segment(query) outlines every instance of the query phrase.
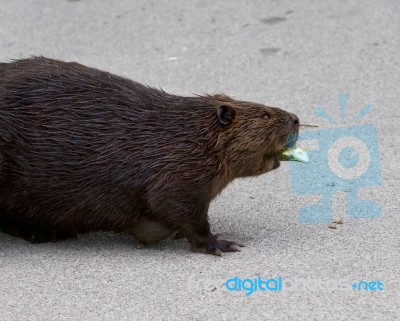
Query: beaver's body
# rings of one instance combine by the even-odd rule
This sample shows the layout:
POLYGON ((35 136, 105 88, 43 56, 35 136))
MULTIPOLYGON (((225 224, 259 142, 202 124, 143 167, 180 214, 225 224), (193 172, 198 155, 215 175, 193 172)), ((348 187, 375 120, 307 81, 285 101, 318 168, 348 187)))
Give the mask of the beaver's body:
POLYGON ((94 69, 77 64, 38 57, 0 64, 0 206, 0 225, 35 242, 52 237, 63 237, 71 234, 93 230, 129 231, 144 243, 161 239, 176 231, 184 235, 194 247, 215 254, 239 249, 235 243, 217 240, 210 232, 207 213, 210 202, 234 178, 261 174, 280 166, 276 153, 287 144, 287 136, 298 132, 298 120, 296 116, 279 109, 256 104, 237 101, 222 95, 194 97, 179 97, 94 69))

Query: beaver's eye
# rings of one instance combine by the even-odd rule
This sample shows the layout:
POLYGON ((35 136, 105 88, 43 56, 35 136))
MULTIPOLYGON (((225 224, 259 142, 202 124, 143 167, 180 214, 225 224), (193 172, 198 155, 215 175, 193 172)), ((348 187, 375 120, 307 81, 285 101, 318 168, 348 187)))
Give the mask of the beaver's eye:
POLYGON ((262 118, 266 120, 270 118, 270 115, 268 113, 264 113, 262 116, 262 118))

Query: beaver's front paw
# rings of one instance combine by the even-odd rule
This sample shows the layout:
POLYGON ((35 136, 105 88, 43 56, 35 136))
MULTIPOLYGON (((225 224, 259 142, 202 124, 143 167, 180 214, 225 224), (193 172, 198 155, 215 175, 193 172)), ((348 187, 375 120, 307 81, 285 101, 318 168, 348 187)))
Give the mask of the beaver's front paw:
POLYGON ((240 243, 232 241, 220 240, 218 239, 219 235, 217 233, 208 243, 206 249, 206 253, 215 255, 220 256, 222 256, 222 252, 239 252, 241 251, 241 247, 244 247, 244 245, 240 243))

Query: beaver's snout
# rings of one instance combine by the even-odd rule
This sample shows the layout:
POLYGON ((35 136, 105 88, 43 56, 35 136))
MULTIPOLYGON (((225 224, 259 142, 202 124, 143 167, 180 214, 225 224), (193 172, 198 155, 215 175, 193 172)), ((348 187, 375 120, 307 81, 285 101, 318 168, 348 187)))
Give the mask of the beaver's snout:
POLYGON ((296 131, 298 131, 300 124, 300 123, 299 119, 297 115, 293 113, 289 113, 291 117, 293 126, 298 130, 296 131))
POLYGON ((295 145, 298 139, 298 135, 299 131, 300 123, 298 116, 293 113, 289 113, 289 134, 286 139, 286 143, 285 147, 291 147, 295 145))

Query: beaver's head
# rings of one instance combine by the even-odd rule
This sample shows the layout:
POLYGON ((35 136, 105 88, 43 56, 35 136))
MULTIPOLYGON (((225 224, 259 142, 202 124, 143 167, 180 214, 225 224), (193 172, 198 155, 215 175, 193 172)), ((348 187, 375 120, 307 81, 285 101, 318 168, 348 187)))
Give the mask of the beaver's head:
POLYGON ((279 160, 277 155, 280 150, 286 147, 294 146, 298 138, 300 122, 298 117, 294 114, 275 107, 270 107, 259 104, 234 100, 225 96, 217 95, 218 103, 216 112, 221 130, 219 140, 219 145, 223 148, 226 161, 232 171, 234 176, 251 176, 258 175, 273 170, 279 166, 279 160))

